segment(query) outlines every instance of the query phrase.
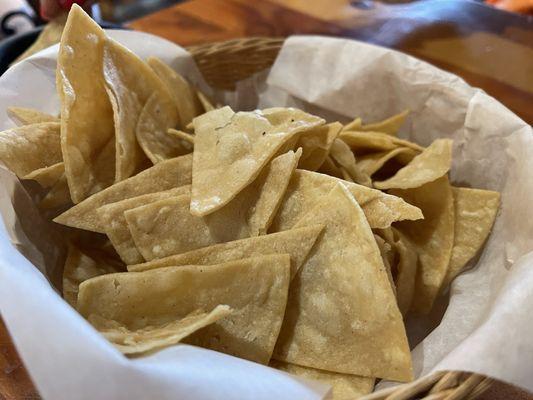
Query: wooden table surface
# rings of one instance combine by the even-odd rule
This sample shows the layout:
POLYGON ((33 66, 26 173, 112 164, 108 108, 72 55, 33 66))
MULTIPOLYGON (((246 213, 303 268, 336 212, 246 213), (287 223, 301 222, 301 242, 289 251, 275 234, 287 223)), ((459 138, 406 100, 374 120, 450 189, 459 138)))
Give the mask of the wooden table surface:
MULTIPOLYGON (((461 76, 472 85, 480 87, 500 101, 529 123, 533 123, 533 17, 520 16, 492 9, 482 4, 460 0, 435 0, 395 5, 384 5, 369 1, 327 0, 191 0, 130 23, 132 28, 158 35, 185 46, 249 36, 269 36, 284 37, 293 34, 319 34, 349 37, 401 50, 461 76)), ((39 399, 38 395, 10 339, 6 329, 0 319, 0 399, 39 399)), ((503 384, 496 384, 480 400, 524 399, 533 400, 532 396, 503 384)))

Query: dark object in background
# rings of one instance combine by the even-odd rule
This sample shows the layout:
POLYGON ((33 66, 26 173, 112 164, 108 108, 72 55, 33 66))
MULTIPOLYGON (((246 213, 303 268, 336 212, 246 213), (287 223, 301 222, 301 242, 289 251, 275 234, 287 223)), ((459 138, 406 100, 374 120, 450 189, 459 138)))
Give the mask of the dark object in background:
POLYGON ((0 75, 2 75, 13 61, 32 44, 33 44, 44 27, 40 26, 26 32, 12 36, 0 42, 0 75))

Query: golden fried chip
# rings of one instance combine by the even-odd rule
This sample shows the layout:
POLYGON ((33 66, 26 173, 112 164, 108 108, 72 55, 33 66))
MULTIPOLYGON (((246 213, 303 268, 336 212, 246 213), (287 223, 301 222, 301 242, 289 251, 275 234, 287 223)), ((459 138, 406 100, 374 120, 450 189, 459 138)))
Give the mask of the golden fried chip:
POLYGON ((317 172, 328 175, 332 177, 334 177, 347 180, 346 179, 346 173, 343 172, 342 168, 338 167, 334 161, 332 160, 331 156, 328 155, 325 159, 324 161, 319 168, 317 172))
POLYGON ((351 147, 353 151, 357 154, 362 151, 382 151, 391 150, 397 147, 407 147, 417 151, 423 151, 423 148, 415 143, 400 139, 385 133, 365 131, 342 131, 339 137, 351 147))
POLYGON ((342 128, 342 124, 335 122, 306 131, 303 131, 295 147, 297 148, 301 147, 303 152, 298 165, 298 168, 313 171, 317 171, 324 162, 331 149, 333 142, 342 128))
POLYGON ((186 185, 181 187, 159 192, 150 193, 130 198, 101 206, 96 211, 100 224, 104 229, 114 248, 123 261, 127 264, 132 264, 141 263, 145 261, 137 249, 134 242, 124 215, 124 211, 157 201, 185 194, 190 193, 190 185, 186 185))
POLYGON ((60 145, 59 124, 54 122, 49 122, 22 126, 10 129, 0 132, 0 161, 19 177, 22 178, 34 171, 45 167, 49 167, 57 163, 62 161, 62 158, 60 145))
POLYGON ((208 265, 272 254, 289 254, 291 258, 291 280, 304 261, 323 228, 323 225, 312 225, 307 227, 293 229, 282 232, 223 243, 201 248, 185 253, 154 260, 141 264, 127 266, 129 272, 136 272, 165 267, 187 265, 208 265))
POLYGON ((452 187, 453 192, 455 215, 454 242, 451 257, 446 276, 443 283, 442 288, 446 288, 453 279, 461 272, 464 267, 476 254, 486 240, 492 228, 499 207, 500 199, 500 193, 486 190, 452 187))
POLYGON ((48 192, 45 196, 39 203, 39 208, 44 209, 58 209, 63 208, 72 204, 70 193, 66 176, 63 173, 58 180, 53 184, 48 192))
POLYGON ((347 124, 343 126, 342 130, 345 131, 357 131, 361 128, 362 124, 362 122, 361 118, 355 118, 354 120, 347 124))
POLYGON ((91 324, 107 339, 119 350, 124 354, 133 355, 138 355, 162 349, 176 344, 186 337, 199 330, 225 317, 231 313, 231 309, 225 305, 218 305, 210 312, 194 311, 182 318, 161 324, 150 325, 134 330, 130 330, 125 326, 115 321, 106 319, 97 315, 90 315, 88 319, 91 324))
POLYGON ((113 183, 114 164, 100 161, 99 156, 105 146, 114 146, 114 138, 115 132, 112 108, 105 89, 102 71, 104 32, 76 3, 71 10, 63 33, 58 55, 57 65, 56 84, 61 106, 61 145, 65 167, 65 172, 73 202, 77 203, 91 194, 103 189, 113 183))
POLYGON ((54 116, 34 109, 19 107, 8 107, 7 112, 8 116, 19 126, 41 123, 50 122, 60 122, 58 118, 54 116))
POLYGON ((149 65, 163 82, 165 83, 170 92, 178 109, 180 125, 184 129, 190 122, 191 124, 193 118, 203 113, 204 112, 204 108, 198 97, 194 89, 185 79, 185 78, 159 59, 155 57, 151 57, 146 61, 149 65))
POLYGON ((350 180, 356 183, 367 186, 371 186, 371 181, 368 175, 363 173, 356 163, 355 157, 349 146, 341 139, 335 139, 332 146, 331 145, 330 155, 334 161, 346 171, 351 179, 350 180))
POLYGON ((409 114, 409 110, 404 110, 404 111, 389 118, 382 121, 370 124, 366 124, 355 130, 376 132, 380 132, 395 136, 396 136, 399 130, 405 121, 409 114))
POLYGON ((389 243, 388 243, 382 238, 374 233, 375 240, 380 252, 380 255, 384 264, 388 279, 394 294, 397 298, 396 288, 392 273, 392 267, 391 267, 393 260, 392 248, 389 243))
POLYGON ((370 176, 377 172, 391 159, 398 159, 400 162, 405 164, 411 161, 418 153, 413 149, 405 147, 399 147, 392 150, 381 152, 365 154, 357 157, 357 164, 362 172, 370 176))
POLYGON ((275 158, 266 166, 257 179, 235 198, 238 199, 244 192, 253 191, 246 196, 255 197, 253 193, 259 193, 257 199, 248 209, 248 216, 247 218, 250 236, 257 236, 266 234, 269 227, 273 220, 287 189, 291 176, 295 170, 302 153, 301 147, 297 152, 290 151, 275 158))
POLYGON ((381 182, 374 182, 374 186, 379 189, 405 189, 416 188, 433 181, 445 175, 449 170, 451 165, 452 147, 453 142, 449 139, 437 139, 420 154, 415 157, 410 163, 398 171, 393 177, 381 182))
POLYGON ((167 134, 169 128, 176 127, 179 121, 178 113, 175 104, 170 97, 160 97, 158 93, 153 93, 149 98, 144 106, 138 121, 136 131, 136 136, 139 144, 152 163, 155 164, 164 160, 190 153, 191 149, 189 145, 185 145, 181 139, 167 134))
POLYGON ((53 186, 64 174, 64 166, 63 162, 59 162, 50 166, 37 169, 31 172, 21 179, 28 180, 33 180, 37 182, 44 188, 48 188, 53 186))
POLYGON ((201 104, 205 113, 216 109, 209 98, 202 92, 199 90, 197 90, 196 93, 201 104))
POLYGON ((199 217, 191 214, 189 208, 191 196, 187 194, 158 201, 123 212, 132 236, 138 250, 147 261, 172 255, 223 242, 249 237, 249 230, 242 207, 238 202, 233 202, 214 213, 203 217, 199 217))
POLYGON ((332 390, 328 399, 333 400, 354 400, 372 392, 374 387, 374 378, 363 377, 326 371, 297 365, 274 360, 271 360, 270 367, 310 380, 315 380, 332 386, 332 390))
MULTIPOLYGON (((275 232, 292 228, 301 217, 312 209, 318 201, 330 192, 340 180, 320 173, 296 169, 290 181, 285 197, 271 225, 270 231, 275 232)), ((424 217, 419 209, 407 203, 402 199, 365 186, 345 182, 348 189, 362 208, 372 228, 387 228, 392 222, 404 220, 416 220, 424 217)))
POLYGON ((324 233, 291 283, 285 318, 274 353, 274 359, 329 371, 403 381, 412 380, 411 358, 402 318, 371 229, 362 210, 345 186, 339 183, 308 213, 298 222, 297 227, 318 223, 326 224, 324 233))
MULTIPOLYGON (((152 95, 156 95, 150 108, 145 115, 145 118, 157 113, 171 112, 167 108, 160 110, 163 105, 174 104, 171 95, 163 83, 148 65, 136 55, 115 41, 107 38, 104 45, 103 70, 106 87, 113 109, 116 131, 116 171, 115 182, 119 182, 137 173, 147 161, 145 154, 139 145, 136 135, 136 128, 141 116, 144 106, 152 95)), ((166 128, 156 136, 160 137, 166 134, 166 130, 173 126, 166 126, 165 123, 178 122, 179 117, 175 108, 170 107, 175 115, 159 115, 166 120, 161 122, 166 128)), ((141 127, 141 135, 144 145, 148 147, 146 127, 141 127)), ((156 123, 152 117, 142 123, 156 123)), ((151 140, 149 144, 153 147, 155 141, 151 140)), ((154 150, 150 146, 150 152, 154 150)))
POLYGON ((272 157, 299 132, 323 124, 323 120, 295 109, 273 109, 261 111, 234 113, 228 106, 207 113, 194 119, 195 137, 195 149, 193 159, 193 176, 191 206, 191 212, 195 215, 202 216, 216 211, 232 200, 235 196, 254 180, 272 157))
POLYGON ((172 129, 168 129, 167 133, 187 142, 192 145, 194 145, 195 137, 195 136, 189 133, 180 130, 172 129))
POLYGON ((96 260, 83 253, 73 245, 69 245, 63 273, 63 297, 72 307, 76 308, 79 286, 83 282, 91 278, 101 275, 118 272, 112 265, 106 263, 101 260, 96 261, 96 260))
POLYGON ((415 291, 412 306, 413 311, 421 313, 428 313, 431 309, 446 275, 454 241, 454 204, 452 192, 447 175, 418 188, 402 190, 398 189, 392 190, 390 193, 401 197, 411 204, 420 208, 424 215, 424 219, 419 221, 400 222, 396 225, 399 231, 405 234, 412 243, 419 257, 419 266, 417 272, 415 291))
POLYGON ((286 306, 290 269, 290 256, 286 255, 272 255, 229 262, 211 266, 189 266, 162 268, 149 271, 106 275, 86 281, 81 284, 78 299, 78 310, 85 318, 92 314, 116 321, 131 330, 142 328, 148 325, 160 324, 176 320, 198 309, 210 310, 223 303, 234 310, 229 316, 208 326, 188 337, 186 342, 265 364, 269 361, 278 336, 286 306))
POLYGON ((161 162, 146 170, 124 181, 117 183, 106 189, 93 195, 89 198, 66 211, 54 219, 55 222, 65 225, 77 228, 101 233, 105 233, 105 227, 101 226, 98 218, 96 214, 96 209, 106 204, 141 195, 170 189, 186 185, 191 183, 192 169, 192 155, 186 155, 161 162))

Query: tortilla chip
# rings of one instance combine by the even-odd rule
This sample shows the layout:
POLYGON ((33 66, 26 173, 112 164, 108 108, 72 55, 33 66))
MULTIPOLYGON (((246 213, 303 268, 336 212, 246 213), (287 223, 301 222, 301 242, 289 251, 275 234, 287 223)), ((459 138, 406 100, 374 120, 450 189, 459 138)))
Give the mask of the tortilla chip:
POLYGON ((103 227, 113 246, 122 260, 127 264, 132 264, 141 263, 145 261, 137 249, 134 242, 124 215, 124 211, 157 201, 185 194, 190 193, 190 185, 180 187, 164 191, 151 193, 135 197, 104 205, 96 210, 101 226, 103 227))
POLYGON ((486 240, 493 226, 500 202, 500 194, 497 192, 485 190, 466 188, 452 187, 454 202, 455 217, 454 242, 449 265, 446 276, 443 283, 442 288, 446 288, 450 283, 463 269, 466 264, 475 256, 486 240))
MULTIPOLYGON (((250 236, 257 236, 266 234, 280 206, 288 186, 291 176, 295 170, 302 153, 301 147, 297 152, 290 151, 275 158, 268 164, 257 179, 252 184, 241 193, 249 190, 253 190, 250 196, 259 192, 258 198, 248 211, 248 218, 247 218, 250 236)), ((241 196, 240 193, 237 198, 241 196)))
POLYGON ((360 127, 361 129, 362 123, 362 122, 361 118, 355 118, 354 120, 347 124, 341 129, 344 131, 358 131, 360 127))
POLYGON ((180 126, 184 128, 191 122, 193 118, 203 113, 204 112, 204 108, 197 95, 193 87, 182 76, 169 66, 159 59, 155 57, 150 57, 147 61, 148 64, 158 76, 166 85, 178 109, 180 122, 180 126))
POLYGON ((234 113, 228 106, 207 113, 194 119, 195 137, 195 149, 193 159, 193 176, 191 206, 191 213, 198 216, 204 216, 219 209, 229 202, 241 191, 254 180, 272 157, 299 132, 323 124, 323 120, 295 109, 273 109, 261 111, 234 113))
POLYGON ((227 304, 233 311, 229 316, 208 326, 188 337, 186 342, 265 364, 269 361, 278 336, 286 305, 289 281, 290 257, 285 254, 245 259, 212 266, 188 266, 164 268, 142 272, 113 274, 94 278, 81 284, 78 299, 78 310, 85 318, 92 314, 116 321, 131 330, 142 328, 148 325, 161 324, 175 320, 199 309, 210 310, 221 304, 227 304))
POLYGON ((199 330, 225 317, 231 313, 231 309, 225 305, 218 305, 211 312, 207 313, 200 310, 195 311, 180 319, 162 324, 151 325, 135 330, 130 330, 125 326, 115 321, 106 319, 97 315, 90 315, 88 319, 91 324, 120 351, 124 354, 131 355, 140 355, 162 349, 176 344, 186 337, 199 330))
POLYGON ((50 122, 60 122, 59 118, 49 114, 33 109, 29 108, 17 107, 8 107, 7 112, 8 116, 19 126, 41 123, 50 122))
POLYGON ((343 374, 310 368, 273 360, 271 360, 270 367, 310 380, 315 380, 332 386, 332 391, 328 399, 333 400, 354 400, 373 391, 375 378, 362 377, 354 375, 343 374))
MULTIPOLYGON (((336 178, 314 172, 296 169, 290 181, 285 197, 270 227, 270 232, 276 232, 292 228, 301 217, 312 209, 318 201, 330 192, 340 180, 336 178)), ((415 220, 423 218, 422 213, 419 209, 407 203, 402 199, 365 186, 344 182, 363 210, 372 228, 387 228, 392 222, 404 220, 415 220)))
POLYGON ((104 205, 140 195, 162 191, 186 185, 191 183, 192 169, 192 155, 186 155, 159 163, 148 169, 124 181, 117 183, 106 189, 93 195, 89 198, 66 211, 54 219, 54 222, 77 228, 101 233, 105 233, 105 227, 101 225, 95 210, 104 205))
POLYGON ((208 265, 272 254, 289 254, 291 258, 291 280, 303 263, 323 228, 323 225, 314 225, 290 230, 282 232, 213 245, 181 254, 174 255, 140 264, 127 266, 129 272, 139 272, 157 268, 186 265, 208 265))
POLYGON ((392 150, 362 155, 357 158, 357 165, 361 170, 364 173, 371 176, 377 172, 391 159, 397 159, 399 162, 404 164, 410 162, 418 153, 413 149, 405 147, 399 147, 392 150))
POLYGON ((415 143, 400 139, 385 133, 364 131, 342 131, 339 137, 351 147, 353 151, 357 154, 360 152, 371 151, 382 151, 391 150, 397 147, 407 147, 417 151, 423 151, 423 148, 415 143))
POLYGON ((33 44, 22 53, 16 59, 11 65, 13 65, 18 62, 29 57, 34 54, 48 47, 60 42, 61 37, 67 18, 67 13, 65 12, 60 14, 46 24, 33 44))
POLYGON ((339 165, 346 171, 353 182, 363 185, 367 186, 371 186, 371 181, 368 175, 363 173, 359 167, 357 166, 355 157, 349 146, 341 139, 335 139, 331 148, 330 154, 333 160, 339 165))
POLYGON ((36 170, 54 165, 62 160, 60 145, 59 127, 59 123, 40 123, 13 128, 0 132, 0 161, 4 163, 11 171, 21 178, 36 170))
POLYGON ((39 203, 39 209, 58 209, 63 208, 72 204, 70 193, 66 176, 63 174, 50 189, 43 199, 39 203))
POLYGON ((319 168, 317 172, 341 179, 345 179, 346 175, 339 166, 338 167, 332 158, 328 155, 322 164, 319 168))
POLYGON ((374 186, 379 189, 407 189, 419 187, 427 183, 432 182, 446 174, 450 169, 452 157, 452 147, 453 141, 449 139, 437 139, 420 154, 415 157, 409 164, 398 171, 393 177, 381 182, 374 182, 374 186))
MULTIPOLYGON (((108 38, 105 42, 104 51, 103 72, 107 90, 113 109, 116 132, 116 171, 115 182, 119 182, 137 173, 147 161, 145 154, 139 145, 136 136, 136 128, 141 116, 142 111, 149 98, 155 94, 160 107, 164 104, 174 104, 171 95, 163 83, 149 66, 135 54, 120 44, 108 38)), ((171 109, 175 114, 173 119, 166 114, 164 123, 178 122, 177 110, 171 109)), ((157 104, 152 104, 151 112, 147 110, 148 116, 158 111, 157 104)), ((173 126, 166 126, 163 132, 159 133, 158 138, 165 134, 167 129, 173 126)), ((145 146, 147 138, 142 135, 145 146)), ((140 132, 146 132, 142 128, 140 132)))
POLYGON ((115 132, 112 109, 106 93, 102 71, 103 49, 105 38, 104 32, 78 5, 73 5, 63 33, 57 61, 56 85, 61 104, 61 145, 67 180, 73 202, 77 203, 91 194, 103 189, 113 183, 113 164, 102 166, 98 158, 104 147, 114 142, 115 132), (104 167, 106 171, 100 171, 104 167))
POLYGON ((303 152, 299 162, 298 168, 313 171, 318 170, 325 160, 330 151, 333 142, 342 128, 342 124, 335 122, 306 131, 303 131, 296 145, 296 148, 302 147, 303 152))
POLYGON ((405 234, 412 243, 418 255, 419 259, 414 296, 412 306, 413 311, 420 313, 428 313, 431 309, 446 275, 454 241, 454 204, 452 192, 447 175, 418 188, 403 190, 397 189, 391 190, 391 194, 398 195, 411 204, 420 208, 424 215, 424 220, 399 222, 396 226, 399 231, 405 234))
POLYGON ((382 132, 390 135, 397 136, 398 131, 404 123, 406 119, 409 114, 409 110, 404 110, 402 112, 382 121, 370 124, 366 124, 361 126, 358 130, 363 131, 382 132))
POLYGON ((191 196, 187 194, 158 201, 123 212, 136 247, 147 261, 172 255, 223 242, 249 237, 249 230, 242 207, 236 202, 232 202, 217 212, 204 217, 199 217, 191 214, 189 208, 191 196))
POLYGON ((209 99, 204 93, 197 89, 196 93, 199 100, 203 108, 204 112, 208 112, 216 109, 215 107, 209 99))
POLYGON ((190 145, 184 145, 182 140, 167 134, 169 128, 176 127, 179 121, 179 116, 175 104, 170 97, 160 97, 158 93, 153 93, 146 102, 139 118, 136 130, 136 136, 139 144, 152 163, 155 164, 164 160, 190 153, 191 149, 190 145))
POLYGON ((391 266, 393 262, 393 255, 392 248, 389 243, 388 243, 382 238, 374 233, 374 238, 379 249, 382 260, 385 267, 385 270, 387 274, 388 279, 394 294, 397 298, 396 286, 392 274, 392 268, 391 266))
POLYGON ((79 285, 83 282, 91 278, 102 275, 117 272, 116 268, 100 260, 96 261, 96 260, 83 253, 76 247, 72 245, 69 245, 63 273, 63 297, 72 307, 76 308, 78 295, 79 285))
POLYGON ((168 129, 167 133, 178 138, 187 142, 192 145, 194 145, 195 137, 195 136, 186 132, 180 130, 172 129, 168 129))
POLYGON ((331 192, 322 198, 315 207, 298 222, 297 227, 318 223, 326 224, 323 236, 314 247, 307 260, 291 283, 285 318, 274 353, 274 359, 328 371, 403 381, 412 380, 411 359, 403 322, 372 231, 361 208, 343 184, 336 184, 331 192))
POLYGON ((63 162, 59 162, 50 166, 41 168, 33 171, 26 175, 21 179, 28 180, 33 180, 37 182, 44 188, 48 188, 53 186, 64 174, 64 166, 63 162))
POLYGON ((351 183, 355 183, 350 174, 342 167, 340 167, 340 170, 342 174, 342 179, 346 181, 351 183))

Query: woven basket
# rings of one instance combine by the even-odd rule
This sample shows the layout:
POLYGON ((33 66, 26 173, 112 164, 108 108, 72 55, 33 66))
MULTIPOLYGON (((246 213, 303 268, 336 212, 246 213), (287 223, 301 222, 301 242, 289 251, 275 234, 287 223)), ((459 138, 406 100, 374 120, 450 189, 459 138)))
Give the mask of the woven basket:
MULTIPOLYGON (((196 62, 206 81, 213 87, 220 89, 231 90, 235 88, 235 83, 271 66, 284 42, 283 38, 254 37, 238 39, 189 47, 188 49, 194 57, 196 62)), ((410 399, 431 400, 468 400, 475 399, 491 385, 492 379, 476 374, 455 371, 453 372, 439 372, 420 378, 416 381, 376 392, 359 399, 362 400, 406 400, 410 399)))

